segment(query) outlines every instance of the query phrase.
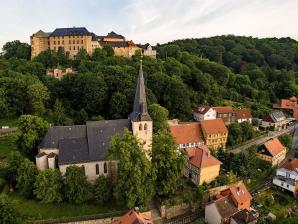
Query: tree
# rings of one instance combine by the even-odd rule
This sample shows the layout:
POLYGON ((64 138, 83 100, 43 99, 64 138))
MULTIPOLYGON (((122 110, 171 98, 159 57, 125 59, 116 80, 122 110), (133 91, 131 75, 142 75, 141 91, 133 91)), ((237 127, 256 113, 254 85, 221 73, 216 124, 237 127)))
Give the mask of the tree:
POLYGON ((57 98, 55 102, 53 110, 52 119, 55 125, 64 125, 67 119, 66 115, 65 114, 64 109, 62 105, 62 104, 58 98, 57 98))
POLYGON ((105 176, 101 175, 96 180, 96 181, 94 185, 94 197, 96 202, 101 205, 104 205, 104 203, 109 202, 112 198, 112 184, 105 176))
POLYGON ((7 224, 16 224, 21 223, 21 216, 15 207, 13 202, 10 201, 7 195, 3 194, 1 194, 0 197, 0 223, 7 224))
POLYGON ((115 119, 123 118, 127 114, 129 110, 129 106, 127 102, 127 99, 125 95, 119 92, 115 92, 112 96, 110 100, 110 115, 115 119))
POLYGON ((57 57, 57 61, 59 65, 61 65, 65 66, 69 64, 69 60, 67 55, 66 55, 63 47, 59 47, 57 53, 56 52, 57 57))
POLYGON ((118 172, 117 176, 117 180, 115 188, 115 193, 116 199, 122 202, 129 208, 136 206, 142 205, 151 198, 154 192, 151 171, 150 163, 146 157, 145 153, 142 146, 138 141, 134 135, 126 129, 122 136, 117 135, 112 137, 110 142, 109 151, 109 156, 111 159, 115 159, 119 160, 118 172))
POLYGON ((49 99, 49 95, 47 87, 45 86, 40 82, 36 82, 28 87, 28 94, 31 106, 32 106, 32 110, 33 114, 41 116, 42 115, 45 113, 45 108, 44 103, 49 99))
POLYGON ((60 171, 52 169, 46 169, 38 173, 34 186, 35 187, 34 194, 35 194, 37 199, 41 200, 42 203, 57 203, 62 202, 63 198, 63 194, 62 192, 63 186, 63 182, 62 177, 60 171))
POLYGON ((81 109, 78 114, 77 119, 77 123, 81 124, 85 124, 86 122, 87 120, 88 122, 89 117, 87 112, 83 109, 81 109))
POLYGON ((33 157, 36 152, 37 146, 40 141, 44 136, 49 126, 49 125, 46 121, 39 117, 31 115, 23 115, 19 118, 18 123, 17 140, 17 144, 23 153, 29 157, 33 157))
POLYGON ((83 203, 87 200, 89 195, 88 196, 90 186, 85 175, 85 171, 84 167, 79 167, 74 165, 66 167, 66 171, 64 177, 64 188, 65 196, 66 200, 72 203, 78 204, 82 204, 83 203))
POLYGON ((8 104, 8 103, 5 97, 5 89, 1 88, 0 89, 0 118, 3 118, 7 116, 9 111, 8 104))
POLYGON ((160 131, 154 135, 153 139, 152 158, 152 171, 156 180, 155 181, 156 188, 157 194, 162 195, 166 195, 171 194, 175 192, 177 188, 178 180, 182 177, 185 165, 186 159, 185 154, 177 150, 177 145, 175 141, 170 133, 166 131, 160 131))
POLYGON ((99 48, 96 48, 93 53, 92 56, 92 60, 96 61, 100 61, 104 60, 107 56, 107 51, 104 50, 99 48))
POLYGON ((7 163, 6 178, 8 182, 8 183, 12 185, 12 187, 15 187, 17 183, 16 181, 18 169, 21 163, 23 162, 24 158, 21 154, 21 153, 17 151, 15 152, 11 152, 8 157, 7 159, 7 163))
POLYGON ((110 45, 107 45, 103 46, 102 50, 105 51, 107 56, 109 57, 114 55, 114 51, 112 47, 110 45))
POLYGON ((28 60, 30 59, 31 49, 30 45, 29 45, 26 43, 22 43, 18 40, 14 40, 16 41, 7 42, 3 47, 4 55, 7 59, 14 57, 20 59, 24 59, 28 60))
POLYGON ((289 149, 291 149, 292 145, 292 143, 293 137, 289 134, 284 134, 285 135, 281 135, 279 138, 280 142, 286 147, 289 149))
POLYGON ((32 198, 33 194, 34 185, 38 172, 35 164, 29 160, 28 159, 24 159, 24 160, 20 165, 20 166, 17 171, 17 183, 16 187, 22 196, 26 197, 27 198, 32 198))
POLYGON ((163 107, 158 104, 151 104, 148 108, 149 113, 153 121, 153 129, 156 134, 159 130, 166 130, 168 126, 167 123, 169 113, 167 109, 163 107))
POLYGON ((46 68, 52 68, 56 67, 58 63, 58 59, 56 53, 53 51, 49 49, 42 52, 35 57, 33 59, 34 62, 38 62, 42 63, 45 67, 46 68))

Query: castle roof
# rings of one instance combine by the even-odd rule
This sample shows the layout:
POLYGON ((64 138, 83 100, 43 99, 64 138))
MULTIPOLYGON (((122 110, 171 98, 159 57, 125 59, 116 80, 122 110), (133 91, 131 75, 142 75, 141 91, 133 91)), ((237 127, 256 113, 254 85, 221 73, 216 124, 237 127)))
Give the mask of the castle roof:
POLYGON ((113 31, 111 31, 111 32, 107 34, 108 35, 104 37, 109 38, 125 39, 123 38, 125 37, 121 35, 116 33, 113 31))
POLYGON ((75 27, 71 28, 57 28, 49 35, 53 37, 54 36, 84 36, 86 35, 90 36, 92 34, 84 27, 75 27))

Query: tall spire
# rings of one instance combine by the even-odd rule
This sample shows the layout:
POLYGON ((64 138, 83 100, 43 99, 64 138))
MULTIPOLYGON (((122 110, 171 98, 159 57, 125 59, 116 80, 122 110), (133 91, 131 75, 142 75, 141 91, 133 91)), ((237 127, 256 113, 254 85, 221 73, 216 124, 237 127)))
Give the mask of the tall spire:
POLYGON ((143 73, 142 64, 142 58, 140 61, 140 67, 139 72, 136 89, 134 102, 133 111, 129 117, 132 121, 150 121, 152 120, 149 114, 148 113, 147 106, 145 89, 143 73))

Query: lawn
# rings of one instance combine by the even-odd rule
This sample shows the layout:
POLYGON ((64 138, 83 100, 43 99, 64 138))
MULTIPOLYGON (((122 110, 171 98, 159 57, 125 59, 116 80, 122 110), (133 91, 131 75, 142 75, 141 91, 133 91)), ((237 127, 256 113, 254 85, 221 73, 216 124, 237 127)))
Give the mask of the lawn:
POLYGON ((288 213, 288 209, 294 206, 297 202, 293 196, 287 193, 274 189, 269 189, 259 194, 254 196, 254 203, 256 208, 258 208, 258 209, 261 214, 266 215, 270 212, 276 215, 277 219, 278 220, 282 219, 288 213))
POLYGON ((14 133, 10 135, 5 137, 1 137, 0 140, 0 159, 2 159, 8 156, 10 152, 17 150, 17 147, 15 141, 16 141, 14 133))
POLYGON ((17 127, 18 118, 7 118, 5 119, 0 119, 0 129, 2 126, 17 127))
POLYGON ((126 210, 121 206, 117 205, 114 203, 108 203, 104 206, 101 206, 93 204, 86 204, 78 205, 66 203, 65 202, 57 204, 43 204, 36 200, 28 200, 24 198, 17 193, 15 192, 9 194, 9 198, 10 198, 15 202, 15 206, 24 217, 28 220, 35 220, 50 219, 61 218, 76 217, 90 215, 109 213, 119 211, 126 210))

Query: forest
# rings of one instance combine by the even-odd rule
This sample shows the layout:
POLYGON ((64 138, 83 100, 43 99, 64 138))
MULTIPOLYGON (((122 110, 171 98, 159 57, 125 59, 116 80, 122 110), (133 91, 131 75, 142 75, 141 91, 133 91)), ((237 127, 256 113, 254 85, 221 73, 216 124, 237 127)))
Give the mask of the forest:
MULTIPOLYGON (((272 107, 272 103, 281 98, 298 95, 297 79, 298 75, 298 42, 289 38, 271 38, 261 39, 250 37, 240 37, 228 35, 207 38, 178 40, 165 44, 157 44, 158 59, 143 57, 143 68, 145 78, 148 104, 157 103, 169 110, 169 118, 177 118, 181 120, 190 120, 192 111, 197 106, 201 104, 218 105, 230 105, 236 107, 247 107, 251 109, 254 116, 261 117, 270 111, 272 107)), ((141 57, 139 53, 131 58, 118 57, 114 56, 112 48, 107 46, 101 49, 96 49, 91 57, 82 49, 74 60, 70 60, 61 48, 56 52, 46 50, 30 61, 30 45, 18 41, 14 41, 4 44, 3 53, 0 57, 0 118, 18 117, 23 114, 32 114, 40 116, 56 124, 80 124, 89 120, 126 118, 132 109, 135 88, 141 57), (73 67, 77 72, 64 77, 60 80, 46 76, 46 69, 57 67, 73 67)))

